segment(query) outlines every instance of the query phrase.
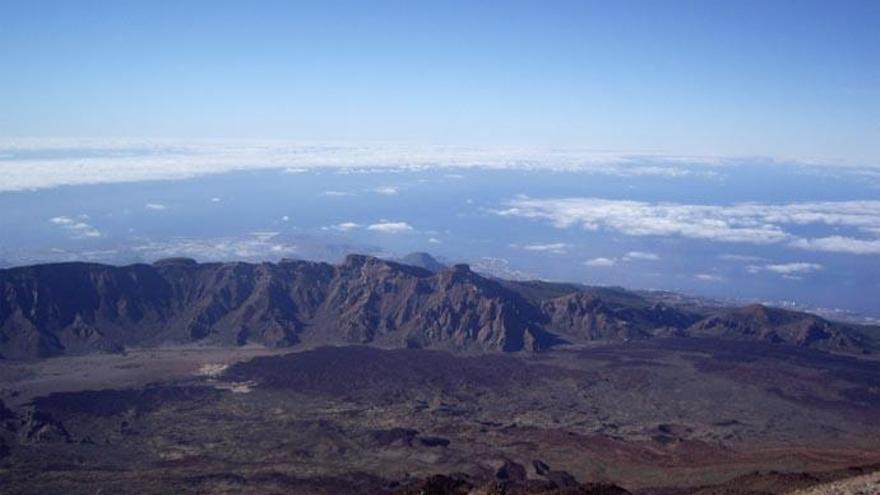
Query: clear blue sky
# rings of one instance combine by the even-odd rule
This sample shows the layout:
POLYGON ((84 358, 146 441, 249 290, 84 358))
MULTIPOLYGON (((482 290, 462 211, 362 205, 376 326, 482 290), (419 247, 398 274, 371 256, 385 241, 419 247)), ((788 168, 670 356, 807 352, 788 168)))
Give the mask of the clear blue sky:
POLYGON ((149 136, 411 141, 436 143, 549 145, 658 152, 817 158, 880 165, 880 1, 710 1, 580 1, 488 2, 180 1, 80 1, 0 0, 0 136, 149 136))

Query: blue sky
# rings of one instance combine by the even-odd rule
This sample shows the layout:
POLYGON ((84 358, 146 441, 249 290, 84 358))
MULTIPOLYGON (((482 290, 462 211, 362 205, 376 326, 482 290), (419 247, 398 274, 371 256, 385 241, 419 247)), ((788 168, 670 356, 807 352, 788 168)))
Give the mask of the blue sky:
POLYGON ((720 156, 755 156, 875 166, 880 160, 880 1, 723 1, 426 2, 18 1, 0 1, 0 137, 35 136, 268 138, 331 141, 378 141, 480 145, 534 145, 720 156))

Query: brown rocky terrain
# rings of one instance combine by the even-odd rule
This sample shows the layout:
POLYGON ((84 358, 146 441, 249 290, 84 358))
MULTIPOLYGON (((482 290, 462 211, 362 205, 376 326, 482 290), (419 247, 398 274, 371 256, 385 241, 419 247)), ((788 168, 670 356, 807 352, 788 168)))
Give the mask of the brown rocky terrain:
MULTIPOLYGON (((838 479, 828 473, 863 474, 846 468, 880 463, 880 397, 876 388, 880 365, 876 360, 758 342, 670 337, 539 353, 462 354, 436 350, 404 349, 384 350, 369 346, 325 347, 283 355, 257 357, 227 366, 201 366, 189 374, 161 375, 168 361, 158 362, 152 383, 125 387, 85 385, 76 391, 65 381, 63 391, 50 392, 41 376, 0 381, 4 398, 0 484, 9 493, 93 493, 97 490, 131 493, 397 493, 585 493, 638 493, 655 495, 780 493, 838 479), (40 385, 42 396, 28 393, 28 383, 40 385)), ((104 356, 127 370, 151 366, 150 354, 134 353, 128 356, 104 356)), ((56 362, 83 358, 59 357, 56 362)))

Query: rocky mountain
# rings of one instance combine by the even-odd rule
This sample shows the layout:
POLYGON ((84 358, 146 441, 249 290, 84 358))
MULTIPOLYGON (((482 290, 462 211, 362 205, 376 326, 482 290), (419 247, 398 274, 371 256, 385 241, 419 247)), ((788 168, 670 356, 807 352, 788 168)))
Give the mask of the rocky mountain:
POLYGON ((632 293, 624 297, 612 297, 597 291, 588 290, 576 292, 545 301, 541 305, 542 310, 550 319, 549 326, 553 331, 575 340, 604 340, 621 341, 650 338, 665 333, 679 333, 700 319, 698 315, 686 312, 660 303, 650 304, 632 293))
POLYGON ((864 351, 868 345, 867 339, 845 324, 833 323, 811 314, 774 308, 758 304, 726 310, 708 317, 694 324, 689 330, 691 336, 705 336, 726 339, 749 340, 773 343, 785 343, 825 350, 857 352, 864 351))
POLYGON ((510 282, 491 279, 472 272, 466 264, 443 267, 430 257, 418 257, 419 267, 361 255, 350 255, 340 265, 287 259, 279 263, 198 263, 189 259, 172 259, 120 267, 86 263, 58 263, 0 270, 0 355, 7 359, 25 359, 75 353, 123 351, 124 347, 196 342, 226 345, 253 343, 281 347, 303 343, 324 344, 356 343, 395 348, 406 347, 474 351, 537 351, 561 344, 594 341, 621 341, 669 336, 701 336, 792 344, 832 351, 865 352, 869 346, 853 326, 833 323, 808 314, 755 306, 706 314, 668 304, 653 302, 626 290, 540 282, 510 282))

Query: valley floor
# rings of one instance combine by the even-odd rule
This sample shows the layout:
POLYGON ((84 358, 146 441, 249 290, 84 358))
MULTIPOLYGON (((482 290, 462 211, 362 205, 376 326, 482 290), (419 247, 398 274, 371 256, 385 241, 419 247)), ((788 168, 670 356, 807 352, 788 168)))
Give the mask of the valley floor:
MULTIPOLYGON (((642 493, 718 493, 701 488, 760 472, 821 472, 880 463, 880 392, 876 387, 880 366, 877 361, 782 346, 694 339, 658 339, 653 341, 531 354, 456 355, 438 351, 384 350, 366 347, 327 347, 292 353, 260 348, 169 348, 1 365, 4 428, 0 448, 0 491, 7 493, 94 493, 97 487, 106 492, 136 493, 393 493, 406 490, 435 475, 448 475, 473 488, 490 482, 559 487, 575 481, 609 483, 642 493)), ((805 489, 822 481, 821 475, 778 486, 805 489)))

